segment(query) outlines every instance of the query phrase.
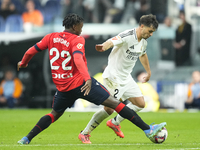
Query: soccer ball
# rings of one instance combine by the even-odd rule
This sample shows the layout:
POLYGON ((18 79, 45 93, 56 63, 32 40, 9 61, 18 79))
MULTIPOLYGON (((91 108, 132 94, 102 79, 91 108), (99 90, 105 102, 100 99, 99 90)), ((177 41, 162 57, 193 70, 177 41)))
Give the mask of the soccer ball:
POLYGON ((162 143, 167 139, 168 133, 167 129, 165 127, 154 136, 149 139, 154 143, 160 143, 158 144, 162 143))

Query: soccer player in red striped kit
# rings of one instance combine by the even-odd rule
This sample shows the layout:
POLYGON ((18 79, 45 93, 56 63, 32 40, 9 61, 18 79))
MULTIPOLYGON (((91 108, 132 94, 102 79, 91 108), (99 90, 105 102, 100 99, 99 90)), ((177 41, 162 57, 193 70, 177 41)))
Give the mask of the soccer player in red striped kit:
MULTIPOLYGON (((85 41, 83 37, 79 36, 81 34, 83 25, 83 18, 75 14, 70 14, 63 19, 63 25, 66 29, 62 32, 58 32, 47 34, 41 41, 37 43, 26 51, 22 59, 18 64, 18 69, 27 67, 29 62, 34 55, 39 52, 48 48, 52 77, 53 81, 56 86, 57 90, 55 94, 51 112, 43 116, 28 134, 19 141, 17 142, 20 144, 29 144, 32 139, 42 131, 48 127, 59 118, 63 114, 66 109, 71 107, 78 98, 82 98, 87 100, 97 105, 103 105, 109 107, 113 109, 118 113, 125 118, 129 120, 144 131, 147 137, 152 137, 167 124, 165 122, 157 125, 152 126, 147 125, 135 112, 116 99, 112 96, 110 94, 104 86, 91 77, 88 72, 87 63, 85 55, 85 48, 84 50, 85 41)), ((92 143, 88 140, 89 136, 83 136, 87 143, 92 143)))

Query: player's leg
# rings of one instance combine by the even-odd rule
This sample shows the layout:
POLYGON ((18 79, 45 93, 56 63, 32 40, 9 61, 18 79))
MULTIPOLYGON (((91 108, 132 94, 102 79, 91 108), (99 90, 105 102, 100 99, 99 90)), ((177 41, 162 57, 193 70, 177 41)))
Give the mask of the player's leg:
POLYGON ((17 142, 20 144, 29 144, 32 139, 41 132, 45 129, 49 127, 51 124, 52 123, 59 119, 60 115, 61 117, 65 110, 65 109, 72 106, 75 100, 75 99, 67 95, 69 93, 65 92, 61 92, 57 91, 54 97, 53 105, 53 109, 52 109, 51 113, 49 113, 42 117, 40 119, 30 132, 29 132, 27 136, 23 137, 20 141, 17 142), (66 100, 67 96, 70 99, 66 100))
POLYGON ((166 126, 166 122, 160 123, 162 124, 154 125, 147 125, 139 116, 136 112, 129 108, 124 104, 115 99, 114 97, 110 96, 109 97, 109 98, 102 103, 102 105, 115 109, 116 112, 122 116, 122 117, 127 119, 144 131, 146 135, 148 138, 153 136, 165 126, 166 126))
POLYGON ((129 120, 137 126, 143 130, 149 129, 149 125, 148 125, 142 121, 140 117, 136 114, 137 113, 126 106, 126 105, 116 100, 114 97, 110 96, 109 97, 109 98, 102 103, 102 105, 115 109, 115 111, 123 117, 129 120))
MULTIPOLYGON (((83 131, 79 134, 79 138, 82 142, 83 143, 87 143, 87 144, 91 143, 89 139, 90 133, 99 126, 101 122, 114 112, 114 109, 107 107, 105 107, 101 109, 94 114, 89 122, 83 131)), ((97 81, 94 79, 92 79, 92 88, 90 92, 90 95, 95 95, 92 97, 93 96, 89 97, 88 95, 88 98, 89 101, 98 105, 102 103, 109 95, 107 89, 102 85, 100 83, 96 84, 97 81), (98 99, 96 98, 99 97, 98 102, 99 100, 98 104, 92 100, 98 99)), ((107 83, 104 83, 104 85, 107 85, 107 83)), ((86 99, 88 99, 87 98, 83 98, 86 99)), ((112 94, 112 91, 111 92, 112 94)))
POLYGON ((7 100, 7 104, 9 108, 14 108, 16 99, 12 97, 8 97, 7 100))
MULTIPOLYGON (((128 99, 129 101, 129 102, 126 106, 135 111, 136 112, 138 112, 142 110, 145 106, 145 104, 144 97, 132 97, 128 99)), ((126 118, 124 118, 118 114, 119 115, 115 116, 112 120, 112 122, 114 125, 118 125, 126 118)))
MULTIPOLYGON (((78 137, 82 142, 82 143, 87 144, 91 144, 91 142, 89 138, 92 131, 99 126, 102 121, 107 118, 110 114, 107 113, 104 109, 104 108, 101 109, 94 114, 89 122, 83 131, 82 130, 78 137)), ((113 112, 115 110, 111 109, 109 109, 113 112)))
MULTIPOLYGON (((108 107, 105 107, 96 112, 95 113, 92 117, 91 119, 85 128, 80 134, 86 135, 91 133, 98 125, 100 125, 101 122, 114 112, 114 109, 112 109, 108 107)), ((119 89, 118 86, 120 86, 116 83, 111 83, 111 82, 108 78, 104 79, 104 85, 108 91, 109 91, 111 95, 116 95, 116 96, 119 95, 119 91, 117 91, 117 95, 115 94, 115 90, 115 89, 119 89)))
MULTIPOLYGON (((106 88, 95 80, 96 79, 92 78, 92 87, 90 92, 89 95, 83 96, 83 93, 77 93, 79 97, 87 100, 97 105, 99 105, 101 104, 107 107, 109 107, 113 109, 117 112, 123 117, 130 120, 130 121, 143 130, 149 130, 150 128, 150 126, 143 122, 141 119, 134 111, 127 107, 122 103, 121 103, 116 99, 112 96, 110 96, 110 95, 106 88)), ((84 135, 82 134, 78 134, 82 136, 81 137, 81 139, 79 135, 79 139, 84 143, 86 143, 85 141, 86 140, 88 140, 90 142, 86 142, 88 143, 92 143, 89 140, 89 134, 84 135)), ((161 129, 160 125, 158 129, 157 127, 154 131, 158 132, 156 130, 161 129)), ((80 89, 73 89, 76 90, 80 91, 80 89)), ((147 132, 146 136, 148 134, 147 132)), ((152 134, 150 135, 151 137, 152 135, 152 134)), ((152 133, 155 134, 154 132, 152 133)), ((162 124, 161 126, 163 126, 162 124)))
MULTIPOLYGON (((111 95, 115 97, 116 99, 120 99, 120 101, 122 101, 121 98, 123 94, 126 91, 124 90, 123 89, 123 85, 119 84, 120 83, 115 82, 109 78, 104 78, 104 81, 103 79, 105 87, 107 88, 111 95)), ((107 122, 107 126, 111 128, 116 134, 118 136, 122 138, 124 138, 124 135, 122 131, 121 132, 121 127, 118 123, 118 125, 113 124, 112 121, 113 120, 108 120, 107 122)), ((105 111, 107 111, 107 113, 110 109, 109 107, 105 107, 105 111)))
MULTIPOLYGON (((132 109, 136 112, 140 111, 145 105, 144 98, 143 100, 142 94, 138 86, 135 81, 134 81, 132 77, 126 79, 128 84, 118 84, 113 82, 112 80, 108 79, 104 79, 104 82, 107 83, 108 87, 107 85, 109 91, 113 91, 113 94, 110 95, 114 95, 115 98, 124 100, 126 100, 122 102, 125 103, 128 107, 132 109), (136 98, 134 97, 137 96, 136 98)), ((125 119, 118 114, 116 117, 107 121, 107 126, 111 128, 116 134, 118 136, 122 138, 125 136, 121 130, 121 128, 120 123, 125 119)))
MULTIPOLYGON (((136 112, 140 111, 141 110, 145 107, 145 103, 144 98, 140 89, 136 82, 130 77, 131 78, 127 79, 129 84, 121 85, 121 90, 123 90, 124 91, 122 96, 120 97, 124 100, 128 99, 129 104, 128 102, 127 106, 136 112)), ((111 120, 111 123, 113 123, 113 125, 119 125, 124 119, 123 117, 118 114, 118 115, 111 120)))
POLYGON ((84 130, 79 134, 85 134, 83 135, 90 134, 99 124, 100 126, 100 123, 110 115, 111 115, 114 110, 110 108, 109 113, 106 112, 104 108, 100 109, 99 111, 95 112, 91 119, 84 130))
POLYGON ((20 144, 29 144, 32 139, 41 132, 45 129, 49 127, 51 123, 55 122, 63 113, 62 111, 62 113, 58 113, 54 110, 52 109, 51 113, 47 114, 44 116, 40 118, 40 119, 30 132, 29 132, 27 136, 23 137, 20 141, 17 142, 20 144))

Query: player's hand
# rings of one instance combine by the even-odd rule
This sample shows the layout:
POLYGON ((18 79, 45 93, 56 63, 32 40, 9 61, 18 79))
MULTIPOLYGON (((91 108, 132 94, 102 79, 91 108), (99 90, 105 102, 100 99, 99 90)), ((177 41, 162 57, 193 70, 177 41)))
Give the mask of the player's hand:
POLYGON ((95 49, 100 52, 104 52, 106 50, 103 50, 103 45, 99 44, 95 46, 95 49))
POLYGON ((17 65, 17 70, 19 71, 20 68, 25 68, 29 65, 28 64, 25 66, 21 66, 20 63, 21 65, 21 61, 19 61, 17 65))
POLYGON ((81 92, 84 92, 84 96, 88 95, 91 89, 91 85, 92 85, 92 80, 90 79, 85 82, 85 85, 81 88, 81 92), (85 91, 85 92, 84 91, 85 91))
POLYGON ((145 83, 149 81, 151 76, 149 76, 151 75, 147 73, 142 79, 142 83, 145 83))

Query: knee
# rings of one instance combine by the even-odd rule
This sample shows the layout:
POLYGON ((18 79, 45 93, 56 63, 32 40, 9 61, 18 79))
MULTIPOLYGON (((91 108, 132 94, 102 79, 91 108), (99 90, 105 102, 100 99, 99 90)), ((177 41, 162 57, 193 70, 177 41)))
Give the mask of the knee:
POLYGON ((108 107, 104 107, 104 109, 110 116, 114 111, 114 110, 108 107))
POLYGON ((50 115, 53 121, 52 123, 59 119, 60 117, 60 115, 61 117, 63 113, 57 113, 56 111, 52 110, 51 114, 50 112, 51 115, 50 115))
POLYGON ((145 103, 144 98, 141 99, 135 102, 132 102, 133 105, 135 105, 140 108, 144 108, 145 107, 145 103))
POLYGON ((144 108, 145 106, 145 101, 143 99, 143 102, 137 107, 144 108))

